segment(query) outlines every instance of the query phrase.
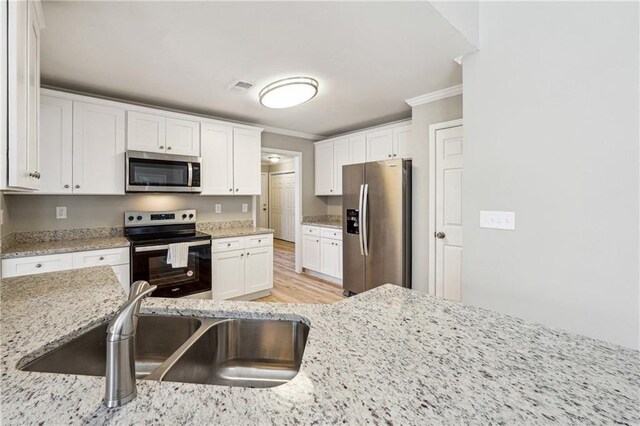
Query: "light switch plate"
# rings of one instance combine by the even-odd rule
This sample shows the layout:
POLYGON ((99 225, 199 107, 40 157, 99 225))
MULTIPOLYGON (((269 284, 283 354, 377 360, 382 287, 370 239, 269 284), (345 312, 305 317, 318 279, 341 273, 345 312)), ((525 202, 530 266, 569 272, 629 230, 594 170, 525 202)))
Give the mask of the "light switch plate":
POLYGON ((248 203, 242 203, 242 212, 244 213, 248 212, 248 203))
POLYGON ((56 219, 67 219, 67 208, 66 206, 62 206, 60 207, 56 207, 56 219))
POLYGON ((515 212, 495 211, 480 211, 480 227, 483 228, 495 229, 510 230, 515 230, 515 212))
POLYGON ((215 213, 219 214, 222 213, 222 208, 221 204, 215 204, 215 213))

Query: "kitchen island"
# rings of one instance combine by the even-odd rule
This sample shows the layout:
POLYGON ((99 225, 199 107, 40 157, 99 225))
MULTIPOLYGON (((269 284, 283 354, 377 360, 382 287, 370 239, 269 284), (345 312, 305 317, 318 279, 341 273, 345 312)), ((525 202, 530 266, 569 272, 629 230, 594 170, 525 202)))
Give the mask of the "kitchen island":
POLYGON ((272 388, 260 389, 138 380, 138 397, 123 407, 109 410, 102 405, 104 378, 18 371, 17 367, 108 319, 126 298, 110 268, 98 267, 6 279, 2 280, 1 353, 2 379, 1 420, 3 425, 18 424, 306 424, 346 423, 351 424, 519 424, 556 423, 635 424, 640 422, 640 352, 526 322, 486 310, 441 300, 418 292, 388 285, 331 305, 303 305, 175 299, 145 299, 140 312, 190 316, 286 319, 300 320, 311 326, 299 375, 286 384, 272 388))

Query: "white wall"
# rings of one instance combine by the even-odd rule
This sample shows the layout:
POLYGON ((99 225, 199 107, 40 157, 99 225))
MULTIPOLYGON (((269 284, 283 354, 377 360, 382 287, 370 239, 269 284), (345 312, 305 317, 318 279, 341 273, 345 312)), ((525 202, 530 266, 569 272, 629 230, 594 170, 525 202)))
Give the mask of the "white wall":
POLYGON ((463 302, 634 348, 639 348, 639 112, 639 56, 638 3, 580 2, 483 2, 480 6, 480 51, 464 58, 464 115, 465 137, 463 211, 464 227, 463 302), (479 229, 479 210, 504 210, 516 212, 516 231, 479 229))
POLYGON ((435 9, 446 19, 450 22, 452 26, 466 38, 474 47, 480 47, 479 42, 479 0, 457 0, 455 1, 450 0, 446 1, 431 1, 430 4, 435 9))
POLYGON ((429 236, 428 223, 429 207, 428 203, 429 191, 429 175, 428 171, 429 161, 429 125, 437 123, 462 118, 462 94, 412 108, 412 137, 413 149, 412 166, 413 170, 412 207, 412 287, 418 290, 428 292, 428 270, 429 240, 433 237, 429 236))

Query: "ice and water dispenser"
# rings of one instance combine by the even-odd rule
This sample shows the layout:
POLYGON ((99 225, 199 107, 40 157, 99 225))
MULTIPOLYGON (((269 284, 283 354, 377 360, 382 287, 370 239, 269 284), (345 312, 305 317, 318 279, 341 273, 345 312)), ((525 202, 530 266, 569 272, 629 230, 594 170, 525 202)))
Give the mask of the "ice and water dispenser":
POLYGON ((359 235, 359 209, 346 209, 347 234, 354 234, 359 235))

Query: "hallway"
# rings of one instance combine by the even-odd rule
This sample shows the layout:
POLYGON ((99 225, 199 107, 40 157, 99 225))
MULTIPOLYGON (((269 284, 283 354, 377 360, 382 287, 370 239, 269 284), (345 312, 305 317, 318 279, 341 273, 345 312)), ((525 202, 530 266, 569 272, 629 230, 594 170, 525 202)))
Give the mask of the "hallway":
POLYGON ((294 250, 296 244, 274 238, 274 285, 271 296, 255 300, 259 302, 309 303, 333 303, 345 298, 342 294, 342 287, 317 278, 304 274, 297 274, 294 269, 295 259, 294 250))

